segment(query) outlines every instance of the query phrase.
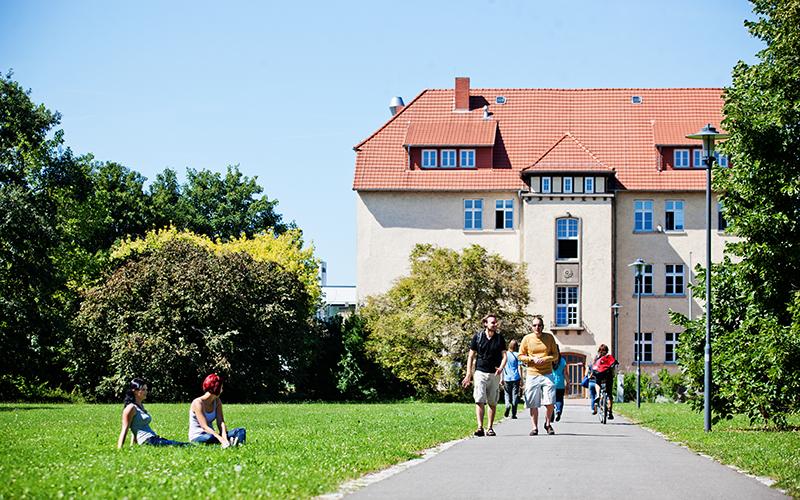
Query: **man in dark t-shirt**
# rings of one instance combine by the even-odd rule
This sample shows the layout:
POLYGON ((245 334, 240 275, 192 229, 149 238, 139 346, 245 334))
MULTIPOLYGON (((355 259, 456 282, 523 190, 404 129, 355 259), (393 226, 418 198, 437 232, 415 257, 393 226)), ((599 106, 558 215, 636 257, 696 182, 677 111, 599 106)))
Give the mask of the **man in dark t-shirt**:
POLYGON ((478 428, 473 435, 478 436, 495 436, 493 425, 499 392, 500 377, 506 364, 506 346, 504 338, 497 332, 498 320, 494 314, 490 314, 482 319, 484 330, 477 332, 471 340, 466 375, 462 382, 464 388, 468 387, 470 382, 474 382, 473 396, 476 404, 476 415, 478 428), (489 405, 488 419, 489 423, 488 428, 484 433, 484 417, 486 404, 489 405))

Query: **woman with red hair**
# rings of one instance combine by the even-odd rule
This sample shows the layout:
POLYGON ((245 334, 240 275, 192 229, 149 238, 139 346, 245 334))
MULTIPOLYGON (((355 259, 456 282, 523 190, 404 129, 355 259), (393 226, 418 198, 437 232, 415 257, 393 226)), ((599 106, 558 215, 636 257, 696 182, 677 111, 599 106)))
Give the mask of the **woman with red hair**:
POLYGON ((223 384, 221 379, 215 372, 205 378, 202 385, 204 394, 192 401, 189 414, 189 440, 194 443, 203 444, 221 444, 223 448, 244 444, 246 439, 246 432, 244 428, 236 428, 227 432, 223 414, 222 403, 219 397, 223 389, 223 384), (212 425, 216 420, 219 433, 215 432, 212 425))

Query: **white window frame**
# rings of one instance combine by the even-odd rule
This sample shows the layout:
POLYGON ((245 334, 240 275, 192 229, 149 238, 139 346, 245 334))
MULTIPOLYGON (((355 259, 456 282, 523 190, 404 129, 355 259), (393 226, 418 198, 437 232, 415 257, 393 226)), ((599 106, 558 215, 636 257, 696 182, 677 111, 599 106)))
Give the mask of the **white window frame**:
POLYGON ((570 261, 579 260, 580 256, 580 224, 578 219, 573 217, 564 217, 556 219, 556 260, 561 261, 570 261), (576 240, 576 257, 560 257, 559 252, 559 242, 562 240, 576 240))
MULTIPOLYGON (((642 363, 653 363, 653 336, 652 332, 641 332, 642 338, 640 347, 642 356, 642 363)), ((637 341, 639 336, 639 332, 634 332, 634 339, 633 348, 634 354, 633 359, 635 363, 638 358, 639 354, 637 351, 637 341)))
POLYGON ((551 193, 552 191, 552 181, 551 177, 542 177, 541 180, 541 192, 547 194, 551 193))
POLYGON ((438 150, 434 149, 423 149, 422 152, 421 162, 422 168, 438 168, 438 150))
MULTIPOLYGON (((642 295, 644 296, 653 295, 653 264, 645 264, 643 269, 642 280, 642 295)), ((633 291, 634 297, 637 293, 637 285, 635 273, 633 277, 634 281, 633 291)))
POLYGON ((706 168, 703 159, 703 149, 693 149, 692 151, 693 157, 692 167, 696 168, 706 168))
POLYGON ((574 181, 573 177, 563 177, 562 180, 562 192, 565 193, 569 194, 573 193, 573 185, 574 181))
POLYGON ((653 220, 654 216, 653 211, 653 200, 634 200, 634 232, 640 233, 653 232, 653 220), (637 216, 641 213, 641 218, 642 228, 637 228, 637 216), (647 216, 649 213, 649 226, 647 223, 647 216))
POLYGON ((727 168, 728 166, 728 159, 727 155, 724 155, 716 151, 715 151, 714 155, 718 166, 723 168, 727 168))
POLYGON ((514 227, 514 214, 513 216, 514 208, 513 199, 502 199, 496 200, 495 207, 495 230, 512 230, 514 227), (497 227, 497 219, 498 213, 502 213, 502 227, 497 227))
POLYGON ((728 222, 725 218, 725 210, 722 202, 717 202, 717 223, 718 227, 717 230, 721 232, 727 232, 728 222))
POLYGON ((483 229, 483 199, 464 199, 463 203, 464 215, 464 224, 463 229, 466 231, 479 231, 483 229))
POLYGON ((473 149, 463 149, 459 151, 460 168, 476 168, 475 158, 476 160, 476 151, 473 149))
POLYGON ((678 332, 665 332, 665 363, 669 364, 673 364, 677 363, 677 349, 680 341, 678 332))
POLYGON ((683 264, 665 264, 665 294, 669 296, 685 296, 685 268, 683 264), (671 286, 672 291, 669 290, 671 286))
POLYGON ((556 289, 556 326, 563 327, 578 326, 580 321, 579 314, 580 291, 578 286, 558 286, 556 289), (565 316, 566 322, 559 322, 562 311, 565 316))
POLYGON ((595 181, 594 177, 585 177, 584 180, 584 193, 589 194, 593 194, 595 191, 595 181))
POLYGON ((457 168, 457 163, 458 157, 456 149, 442 149, 441 152, 441 158, 440 162, 441 168, 457 168))
POLYGON ((690 160, 690 149, 675 149, 673 153, 673 168, 690 168, 691 165, 690 160))
POLYGON ((683 232, 685 229, 685 219, 684 215, 685 213, 684 209, 685 205, 684 200, 665 200, 665 231, 676 232, 683 232), (672 214, 672 221, 673 227, 669 227, 667 214, 671 212, 672 214))

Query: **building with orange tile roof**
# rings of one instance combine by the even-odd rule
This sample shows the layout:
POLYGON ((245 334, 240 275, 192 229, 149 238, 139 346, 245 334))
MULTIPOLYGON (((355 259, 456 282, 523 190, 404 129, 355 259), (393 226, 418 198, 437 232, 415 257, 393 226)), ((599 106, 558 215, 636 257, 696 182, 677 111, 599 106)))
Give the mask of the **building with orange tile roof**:
MULTIPOLYGON (((669 321, 668 310, 697 315, 702 307, 691 299, 687 287, 692 275, 691 268, 704 258, 705 178, 700 142, 684 138, 707 123, 720 124, 722 117, 722 90, 717 88, 676 89, 471 89, 469 78, 456 78, 455 89, 424 90, 407 105, 396 107, 394 116, 357 146, 353 188, 357 193, 357 286, 359 299, 388 290, 395 279, 408 273, 408 254, 417 242, 458 249, 477 243, 511 261, 525 263, 531 289, 529 312, 542 315, 572 364, 573 392, 578 393, 579 366, 594 355, 599 344, 613 345, 613 317, 610 305, 621 303, 617 352, 624 372, 634 364, 636 301, 633 275, 627 264, 640 257, 648 263, 642 299, 643 366, 653 372, 673 365, 680 329, 669 321)), ((714 261, 719 260, 727 238, 717 213, 712 223, 714 261)))

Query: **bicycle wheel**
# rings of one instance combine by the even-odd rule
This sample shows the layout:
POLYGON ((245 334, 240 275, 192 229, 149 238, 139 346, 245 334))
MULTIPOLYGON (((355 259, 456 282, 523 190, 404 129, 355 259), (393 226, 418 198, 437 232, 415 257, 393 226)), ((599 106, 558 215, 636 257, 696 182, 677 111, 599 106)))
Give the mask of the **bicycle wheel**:
POLYGON ((600 420, 602 424, 607 424, 608 408, 608 396, 604 391, 601 397, 600 402, 601 408, 598 414, 600 416, 600 420))

